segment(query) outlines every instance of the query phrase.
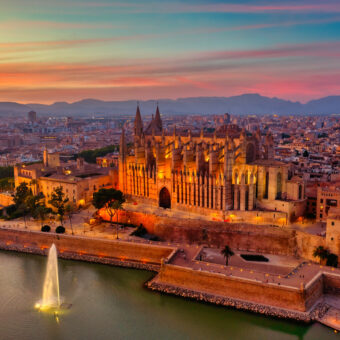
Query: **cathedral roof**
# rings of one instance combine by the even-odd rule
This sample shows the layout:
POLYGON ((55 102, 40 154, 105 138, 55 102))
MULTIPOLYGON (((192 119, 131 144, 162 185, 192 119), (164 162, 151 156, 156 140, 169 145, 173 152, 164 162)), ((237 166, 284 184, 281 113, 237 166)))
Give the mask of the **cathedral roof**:
POLYGON ((160 113, 158 105, 157 106, 155 118, 152 114, 152 119, 145 131, 146 134, 152 134, 153 132, 156 134, 158 134, 162 132, 162 123, 160 115, 160 113))
POLYGON ((283 162, 277 160, 267 159, 258 159, 251 163, 251 165, 269 166, 274 166, 272 167, 279 166, 287 166, 287 164, 283 162))

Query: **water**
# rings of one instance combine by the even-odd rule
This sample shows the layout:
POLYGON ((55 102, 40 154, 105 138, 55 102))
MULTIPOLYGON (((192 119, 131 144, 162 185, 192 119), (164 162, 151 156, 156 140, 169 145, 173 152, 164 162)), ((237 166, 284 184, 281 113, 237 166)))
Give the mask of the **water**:
POLYGON ((58 263, 57 252, 55 244, 52 245, 49 251, 46 269, 46 273, 43 288, 43 296, 41 302, 37 303, 36 307, 41 309, 58 308, 60 307, 59 279, 58 272, 58 263))
POLYGON ((262 340, 303 339, 307 340, 340 339, 333 331, 319 324, 308 326, 293 322, 273 319, 253 314, 182 299, 178 297, 168 296, 152 292, 143 287, 143 283, 153 275, 148 272, 73 261, 59 260, 59 269, 60 289, 66 302, 72 304, 71 309, 60 311, 58 317, 52 313, 38 311, 33 307, 41 295, 45 275, 46 257, 0 251, 0 339, 36 339, 68 339, 76 340, 95 339, 147 339, 176 340, 189 339, 202 340, 221 339, 236 340, 240 339, 253 340, 262 340))

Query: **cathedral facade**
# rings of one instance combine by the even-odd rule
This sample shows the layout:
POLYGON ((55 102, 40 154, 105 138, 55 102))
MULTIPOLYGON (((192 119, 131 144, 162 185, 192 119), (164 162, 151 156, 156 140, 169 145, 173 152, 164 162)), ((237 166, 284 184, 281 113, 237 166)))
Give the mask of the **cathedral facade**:
POLYGON ((134 125, 134 141, 132 150, 127 149, 124 130, 121 137, 119 161, 119 186, 126 196, 142 202, 165 208, 184 210, 200 214, 209 214, 209 212, 218 212, 221 217, 237 211, 275 211, 285 213, 287 217, 286 221, 303 214, 304 204, 304 186, 301 180, 294 178, 290 179, 289 165, 274 159, 274 145, 273 138, 270 133, 263 137, 259 130, 252 135, 234 125, 228 124, 222 125, 212 133, 204 133, 202 129, 200 134, 194 135, 190 130, 184 134, 174 130, 167 134, 163 129, 161 117, 158 106, 156 112, 148 126, 144 129, 139 107, 137 109, 134 125))

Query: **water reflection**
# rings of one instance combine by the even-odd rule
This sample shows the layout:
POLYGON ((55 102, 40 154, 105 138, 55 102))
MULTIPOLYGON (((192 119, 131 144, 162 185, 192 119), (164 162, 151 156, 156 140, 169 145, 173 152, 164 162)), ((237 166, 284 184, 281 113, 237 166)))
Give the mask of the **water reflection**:
POLYGON ((72 303, 72 308, 56 318, 52 315, 32 311, 32 305, 41 296, 42 280, 47 257, 0 252, 0 315, 2 326, 1 338, 32 339, 188 339, 276 339, 301 339, 308 340, 337 338, 331 329, 316 324, 309 326, 288 321, 272 319, 258 315, 182 299, 178 297, 164 295, 147 290, 142 284, 153 275, 148 272, 73 261, 59 260, 60 287, 66 301, 72 303), (30 267, 30 280, 27 280, 26 271, 30 267))

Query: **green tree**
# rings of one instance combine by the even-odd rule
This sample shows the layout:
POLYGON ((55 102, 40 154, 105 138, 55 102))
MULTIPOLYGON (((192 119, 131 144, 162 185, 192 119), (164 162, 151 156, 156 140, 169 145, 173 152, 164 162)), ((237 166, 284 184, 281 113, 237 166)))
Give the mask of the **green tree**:
POLYGON ((43 194, 39 194, 37 195, 29 195, 26 200, 27 207, 29 212, 31 216, 35 217, 36 215, 36 209, 39 207, 44 205, 44 196, 43 194))
POLYGON ((322 246, 319 246, 315 248, 313 252, 313 257, 318 257, 321 264, 321 260, 326 260, 329 254, 329 251, 322 246))
POLYGON ((28 215, 29 210, 27 202, 32 195, 32 193, 28 186, 26 182, 22 182, 16 189, 16 190, 13 196, 13 199, 15 206, 16 211, 23 216, 25 228, 27 228, 26 219, 27 213, 28 215))
POLYGON ((51 209, 45 206, 45 204, 36 207, 35 212, 34 218, 40 219, 42 227, 46 218, 52 211, 51 209))
POLYGON ((114 145, 110 145, 102 148, 90 150, 85 150, 79 153, 77 156, 80 157, 84 158, 85 161, 89 163, 96 163, 96 158, 104 156, 117 150, 118 152, 118 146, 114 145))
POLYGON ((14 204, 18 207, 22 204, 26 202, 27 199, 30 194, 30 190, 26 182, 22 182, 16 189, 15 193, 13 194, 13 198, 14 204))
POLYGON ((303 157, 307 158, 308 156, 309 158, 309 153, 306 149, 303 153, 303 157))
POLYGON ((60 222, 62 226, 65 213, 65 207, 66 203, 70 200, 67 198, 65 198, 65 194, 61 185, 60 187, 55 188, 51 195, 51 199, 49 201, 49 205, 50 203, 55 210, 55 211, 59 216, 60 222))
POLYGON ((125 201, 125 198, 123 194, 120 190, 112 189, 107 189, 103 188, 93 194, 93 204, 96 209, 100 209, 104 208, 110 217, 110 224, 113 225, 113 218, 116 214, 117 218, 116 233, 116 237, 118 240, 118 210, 122 210, 122 206, 125 201))
POLYGON ((14 187, 14 178, 6 177, 8 178, 1 178, 0 181, 0 191, 12 191, 14 187))
POLYGON ((329 255, 328 253, 326 265, 328 266, 337 267, 338 263, 338 256, 332 253, 330 253, 329 255))
POLYGON ((221 253, 225 258, 226 262, 226 266, 228 266, 228 262, 230 257, 234 255, 234 253, 228 245, 227 245, 222 249, 221 253))
POLYGON ((14 170, 13 166, 8 166, 6 167, 0 167, 0 178, 13 178, 14 176, 14 170))

